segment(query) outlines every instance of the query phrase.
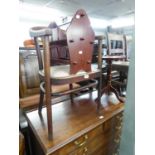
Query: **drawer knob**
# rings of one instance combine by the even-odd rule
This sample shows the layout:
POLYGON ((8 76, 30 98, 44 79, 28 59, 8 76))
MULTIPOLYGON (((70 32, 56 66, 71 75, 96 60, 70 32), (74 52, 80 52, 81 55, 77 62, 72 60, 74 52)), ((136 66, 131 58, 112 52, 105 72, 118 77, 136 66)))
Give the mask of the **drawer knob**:
POLYGON ((114 139, 114 142, 118 144, 120 141, 120 139, 114 139))
POLYGON ((79 147, 81 147, 86 144, 88 137, 86 134, 84 137, 84 141, 80 143, 79 141, 76 141, 73 143, 79 147))
POLYGON ((84 147, 84 152, 85 154, 88 150, 87 147, 84 147))
POLYGON ((115 127, 116 130, 120 130, 121 128, 121 126, 119 126, 115 127))
POLYGON ((124 118, 122 116, 118 116, 116 117, 118 120, 122 120, 124 118))

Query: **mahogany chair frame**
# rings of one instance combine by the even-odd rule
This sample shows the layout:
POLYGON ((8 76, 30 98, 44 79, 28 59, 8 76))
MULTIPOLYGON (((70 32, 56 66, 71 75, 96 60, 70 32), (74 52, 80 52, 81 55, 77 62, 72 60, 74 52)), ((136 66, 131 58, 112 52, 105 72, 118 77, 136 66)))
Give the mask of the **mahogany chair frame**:
MULTIPOLYGON (((53 128, 52 123, 52 117, 51 100, 53 95, 58 96, 69 94, 71 94, 77 91, 84 90, 82 89, 93 87, 98 87, 98 91, 97 112, 101 111, 100 110, 101 105, 100 100, 101 96, 102 74, 102 43, 103 37, 101 36, 94 37, 93 31, 90 27, 90 24, 88 19, 83 21, 81 26, 79 20, 78 23, 74 22, 75 18, 78 13, 82 19, 84 15, 86 18, 87 16, 84 10, 78 10, 73 18, 73 19, 70 25, 71 29, 67 28, 67 40, 62 40, 54 41, 50 42, 50 38, 52 35, 52 29, 45 27, 35 27, 30 30, 30 35, 35 38, 34 39, 35 42, 38 59, 39 65, 39 70, 43 70, 44 67, 44 75, 40 74, 40 80, 41 78, 40 87, 40 94, 39 113, 41 113, 42 106, 44 94, 45 94, 45 101, 47 110, 47 114, 48 134, 49 140, 52 139, 53 128), (51 78, 50 75, 50 47, 55 44, 66 45, 70 46, 69 47, 70 55, 70 70, 71 76, 64 78, 56 79, 58 78, 51 78), (91 69, 91 61, 92 57, 91 57, 93 49, 93 44, 95 39, 98 40, 99 47, 98 50, 98 67, 96 72, 92 72, 91 69), (71 88, 67 91, 60 93, 52 93, 51 88, 52 83, 53 84, 59 84, 57 85, 65 84, 69 84, 71 88), (78 41, 75 34, 75 36, 72 35, 73 33, 72 29, 74 30, 79 28, 80 30, 80 27, 84 33, 86 29, 86 32, 85 37, 87 38, 81 37, 78 41), (87 80, 92 80, 92 82, 85 86, 83 86, 79 88, 72 88, 72 83, 74 83, 84 81, 89 81, 87 80), (83 52, 85 55, 86 60, 81 60, 81 58, 79 63, 78 61, 79 55, 74 52, 74 55, 73 52, 74 50, 79 52, 82 52, 77 50, 81 49, 79 48, 83 48, 85 52, 83 52), (43 66, 42 56, 40 51, 40 47, 38 43, 38 38, 39 38, 41 37, 43 42, 44 60, 44 64, 43 66), (86 72, 86 76, 84 75, 77 75, 76 73, 83 68, 86 72), (97 82, 91 79, 95 79, 98 78, 98 82, 97 82), (86 61, 85 65, 82 65, 83 61, 86 61), (89 42, 84 42, 86 38, 89 42), (76 43, 73 45, 74 41, 76 43), (73 40, 71 37, 73 36, 73 40), (80 43, 83 41, 84 43, 80 43)), ((73 98, 73 96, 71 96, 71 101, 73 98)))

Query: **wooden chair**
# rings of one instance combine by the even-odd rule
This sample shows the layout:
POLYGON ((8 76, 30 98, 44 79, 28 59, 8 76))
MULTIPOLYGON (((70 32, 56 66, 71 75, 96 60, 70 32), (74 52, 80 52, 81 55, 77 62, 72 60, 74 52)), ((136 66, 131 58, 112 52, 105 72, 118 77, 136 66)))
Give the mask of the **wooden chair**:
MULTIPOLYGON (((122 60, 120 61, 127 61, 127 45, 126 36, 122 34, 107 33, 107 54, 113 56, 124 56, 126 57, 122 60)), ((122 89, 126 88, 126 83, 127 85, 126 81, 127 77, 126 73, 117 71, 118 70, 113 70, 112 73, 112 81, 113 85, 115 85, 118 89, 121 96, 122 96, 122 89)))
POLYGON ((64 31, 57 27, 53 29, 46 27, 34 27, 30 29, 30 33, 31 37, 34 37, 38 58, 39 65, 40 85, 40 96, 39 113, 41 114, 42 107, 42 103, 44 95, 45 94, 46 101, 48 129, 48 135, 50 140, 52 137, 52 129, 53 131, 52 122, 51 97, 55 96, 59 96, 69 94, 71 94, 71 103, 73 103, 73 93, 83 90, 90 87, 96 87, 98 83, 98 97, 99 99, 97 103, 97 112, 100 108, 101 86, 101 69, 102 63, 101 65, 102 59, 101 60, 102 41, 103 37, 96 37, 100 46, 99 45, 98 60, 98 67, 96 64, 95 66, 91 64, 92 57, 93 45, 95 38, 94 32, 90 25, 90 22, 85 11, 83 10, 78 10, 74 16, 69 26, 66 31, 64 31), (70 64, 64 65, 50 66, 50 51, 53 46, 67 47, 69 52, 70 64), (38 44, 38 38, 42 38, 43 42, 44 56, 44 64, 41 57, 40 48, 38 44), (63 86, 64 89, 60 92, 53 92, 50 85, 58 85, 63 86), (83 86, 77 87, 76 88, 76 84, 82 81, 90 81, 89 83, 83 86), (99 82, 96 81, 95 78, 99 78, 99 82))

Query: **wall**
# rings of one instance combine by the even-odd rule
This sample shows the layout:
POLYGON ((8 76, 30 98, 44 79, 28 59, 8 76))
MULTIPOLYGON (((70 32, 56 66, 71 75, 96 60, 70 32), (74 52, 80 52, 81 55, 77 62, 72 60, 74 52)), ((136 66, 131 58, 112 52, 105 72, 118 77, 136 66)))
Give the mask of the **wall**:
POLYGON ((128 76, 127 93, 127 100, 125 104, 125 108, 124 119, 123 131, 121 140, 120 151, 120 155, 134 155, 135 153, 135 54, 134 49, 135 51, 134 45, 134 43, 132 47, 133 51, 132 53, 131 51, 131 57, 129 71, 128 76))

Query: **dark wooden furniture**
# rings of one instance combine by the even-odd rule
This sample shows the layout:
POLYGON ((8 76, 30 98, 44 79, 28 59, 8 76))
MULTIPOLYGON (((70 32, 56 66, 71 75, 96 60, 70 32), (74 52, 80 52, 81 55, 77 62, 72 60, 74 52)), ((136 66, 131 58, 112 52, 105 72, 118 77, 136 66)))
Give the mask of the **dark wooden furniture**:
POLYGON ((39 113, 41 113, 43 102, 44 95, 45 93, 45 98, 47 110, 48 130, 49 139, 52 139, 52 119, 51 100, 51 96, 59 96, 63 95, 70 94, 71 99, 71 103, 73 103, 73 93, 88 88, 96 87, 98 83, 98 98, 97 107, 98 113, 100 108, 101 86, 101 66, 102 58, 101 60, 102 41, 103 37, 97 37, 95 38, 93 30, 91 27, 89 20, 85 11, 83 10, 78 10, 74 16, 66 32, 65 32, 58 28, 53 29, 49 28, 41 27, 34 27, 30 29, 30 33, 31 37, 34 37, 38 58, 39 66, 39 73, 41 81, 40 82, 40 94, 39 113), (68 47, 70 61, 70 65, 61 65, 55 66, 50 67, 50 50, 53 46, 68 47), (92 56, 93 48, 93 44, 95 39, 97 39, 99 44, 98 61, 98 66, 91 65, 92 56), (44 66, 41 58, 40 47, 38 43, 38 38, 42 38, 43 42, 44 58, 44 66), (65 85, 64 89, 59 92, 53 92, 50 85, 65 85), (75 84, 82 81, 90 81, 86 85, 78 87, 77 88, 75 84), (99 82, 96 81, 95 78, 99 78, 99 82))
MULTIPOLYGON (((19 100, 20 108, 25 109, 35 108, 38 106, 39 102, 40 94, 39 96, 40 90, 40 81, 38 72, 39 72, 38 60, 36 52, 36 49, 31 47, 20 47, 19 50, 19 95, 20 93, 19 100)), ((53 91, 58 92, 60 89, 60 87, 61 86, 52 86, 53 91)), ((59 101, 55 101, 56 100, 55 98, 54 103, 59 101)), ((60 59, 61 63, 63 62, 60 59)), ((62 98, 65 99, 66 97, 62 98)), ((29 43, 28 41, 27 45, 29 43)), ((65 88, 61 88, 62 89, 64 89, 65 88)))
POLYGON ((112 64, 112 69, 118 71, 120 75, 118 80, 112 80, 112 84, 116 86, 116 87, 119 86, 118 88, 119 92, 120 95, 122 96, 126 96, 127 80, 129 65, 129 61, 113 61, 112 64))
POLYGON ((86 94, 74 99, 74 104, 71 106, 69 101, 59 103, 52 106, 53 116, 53 139, 48 141, 48 136, 47 129, 48 131, 47 118, 47 113, 45 108, 42 109, 42 114, 38 116, 38 110, 33 111, 26 114, 29 126, 31 139, 32 143, 32 154, 39 155, 96 155, 111 155, 118 154, 121 136, 122 122, 123 118, 124 104, 122 103, 115 105, 110 104, 107 108, 101 108, 101 112, 99 116, 96 112, 96 108, 97 106, 94 100, 97 96, 97 91, 92 94, 86 94))
POLYGON ((34 48, 30 48, 20 47, 19 50, 19 86, 20 98, 22 98, 38 94, 39 92, 39 84, 40 82, 38 74, 39 69, 38 64, 37 56, 36 54, 36 50, 34 48))
POLYGON ((24 155, 25 153, 25 143, 23 134, 20 132, 19 133, 19 155, 24 155))
POLYGON ((108 65, 107 76, 108 80, 107 78, 107 86, 104 88, 103 89, 101 94, 103 95, 105 92, 106 95, 110 95, 111 92, 113 92, 116 96, 120 102, 124 102, 119 96, 118 92, 117 91, 112 85, 111 83, 112 77, 111 70, 112 72, 112 61, 121 60, 125 58, 124 56, 102 56, 102 59, 107 61, 108 65))
MULTIPOLYGON (((107 33, 107 55, 112 56, 123 56, 124 58, 120 60, 121 59, 115 60, 114 59, 112 63, 114 63, 119 60, 120 62, 123 61, 121 62, 127 61, 127 45, 126 36, 123 34, 107 33)), ((121 90, 126 88, 127 82, 127 72, 125 73, 122 71, 120 71, 112 67, 112 73, 111 71, 112 76, 112 80, 111 80, 113 84, 117 89, 118 87, 119 93, 121 96, 123 92, 121 90)))

